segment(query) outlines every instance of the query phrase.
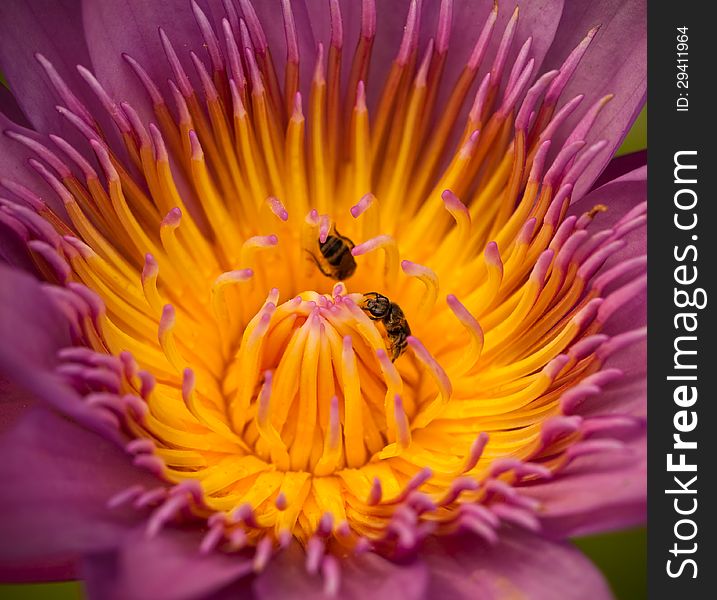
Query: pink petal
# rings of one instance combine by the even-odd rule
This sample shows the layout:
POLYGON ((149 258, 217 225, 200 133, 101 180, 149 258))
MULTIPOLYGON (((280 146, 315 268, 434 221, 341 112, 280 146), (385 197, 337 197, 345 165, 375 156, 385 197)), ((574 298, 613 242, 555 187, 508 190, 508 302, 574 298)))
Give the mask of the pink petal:
POLYGON ((47 370, 53 367, 56 362, 56 353, 58 349, 70 345, 69 331, 62 315, 46 296, 37 281, 31 276, 0 265, 0 339, 4 342, 0 346, 0 370, 19 383, 31 384, 31 380, 37 370, 47 370))
POLYGON ((49 2, 41 0, 11 0, 0 3, 0 70, 6 78, 10 88, 25 116, 37 131, 56 133, 76 142, 81 141, 81 137, 71 125, 56 111, 55 106, 61 103, 43 70, 35 58, 35 53, 40 53, 50 61, 75 94, 91 109, 97 106, 92 96, 75 69, 77 64, 89 65, 89 56, 82 28, 81 0, 68 0, 60 2, 49 2))
MULTIPOLYGON (((297 35, 300 71, 301 91, 305 98, 308 98, 309 87, 315 67, 318 42, 323 42, 327 51, 329 46, 329 0, 292 0, 290 4, 297 35)), ((278 80, 283 83, 287 53, 286 35, 282 7, 282 0, 264 0, 260 2, 252 0, 251 4, 261 25, 276 68, 278 80)), ((360 0, 349 6, 341 5, 346 34, 346 18, 350 19, 358 32, 356 23, 360 22, 360 0)), ((345 37, 344 54, 352 54, 358 37, 353 36, 349 45, 345 37)), ((235 5, 240 6, 240 2, 236 1, 235 5)), ((241 10, 238 15, 242 16, 241 10)))
MULTIPOLYGON (((553 479, 523 488, 524 492, 543 502, 540 512, 545 532, 557 538, 579 535, 641 523, 645 520, 646 468, 644 432, 640 431, 630 440, 627 452, 607 453, 583 456, 577 459, 553 479)), ((626 415, 644 417, 646 413, 646 343, 644 339, 618 351, 608 358, 604 368, 618 368, 624 374, 599 393, 587 399, 578 407, 578 413, 585 418, 606 415, 626 415)), ((612 228, 627 212, 646 199, 646 171, 644 167, 629 173, 594 190, 571 207, 572 214, 579 214, 600 203, 605 204, 609 210, 597 215, 594 222, 595 230, 612 228)), ((610 317, 603 331, 612 337, 643 327, 646 320, 646 297, 643 291, 610 317)), ((627 245, 607 262, 608 267, 645 254, 645 227, 627 235, 627 245)), ((627 276, 612 287, 629 282, 631 277, 627 276)))
POLYGON ((83 2, 84 29, 94 74, 116 101, 128 101, 145 119, 156 120, 151 111, 151 104, 142 85, 132 69, 122 56, 124 52, 140 63, 163 93, 167 103, 174 108, 166 81, 174 78, 161 43, 158 28, 162 27, 166 32, 187 72, 192 76, 194 72, 189 55, 191 50, 204 57, 203 41, 189 2, 175 2, 171 0, 154 0, 150 2, 139 0, 91 0, 83 2))
POLYGON ((645 417, 647 412, 647 366, 646 362, 647 340, 643 340, 617 353, 607 361, 606 368, 618 368, 625 374, 601 393, 597 402, 588 405, 580 410, 580 414, 587 416, 599 414, 625 414, 640 417, 645 417))
POLYGON ((555 543, 525 531, 505 528, 500 531, 500 541, 492 548, 474 536, 465 534, 449 538, 433 538, 426 545, 422 557, 430 570, 430 584, 426 598, 450 598, 454 600, 496 600, 513 597, 528 598, 532 600, 581 600, 587 598, 593 600, 608 599, 613 596, 602 576, 595 566, 575 548, 565 543, 555 543))
POLYGON ((35 399, 22 389, 8 380, 4 377, 0 376, 0 435, 11 428, 16 422, 21 417, 36 404, 35 399))
MULTIPOLYGON (((591 232, 614 227, 628 212, 647 200, 647 169, 643 166, 601 186, 593 190, 571 206, 569 214, 579 215, 591 209, 596 205, 603 204, 607 207, 607 211, 597 214, 590 228, 591 232)), ((646 300, 643 293, 627 310, 619 311, 611 317, 605 332, 613 335, 643 326, 646 321, 646 300)), ((625 236, 626 245, 612 256, 606 263, 605 268, 609 268, 626 260, 646 254, 646 227, 642 225, 625 236)))
MULTIPOLYGON (((505 84, 514 60, 523 44, 531 36, 532 42, 529 57, 535 60, 534 73, 543 73, 546 69, 541 66, 553 43, 563 9, 563 0, 525 0, 512 3, 499 3, 499 13, 491 40, 471 93, 467 97, 472 99, 483 76, 489 72, 506 26, 512 15, 515 8, 520 8, 515 35, 505 64, 503 82, 505 84)), ((493 0, 485 0, 478 2, 471 0, 456 0, 454 4, 453 19, 447 63, 438 98, 439 103, 446 101, 458 76, 465 65, 486 19, 493 7, 493 0)), ((423 28, 423 44, 430 37, 435 36, 435 23, 437 22, 439 2, 424 3, 423 28)), ((462 113, 462 118, 467 117, 468 105, 462 113)))
MULTIPOLYGON (((4 341, 0 346, 0 374, 29 395, 91 429, 116 438, 117 432, 107 428, 92 409, 86 405, 75 391, 66 385, 54 371, 57 350, 70 345, 69 328, 65 317, 49 299, 40 284, 32 276, 0 264, 0 338, 4 341)), ((4 405, 0 403, 0 411, 4 411, 4 405)))
POLYGON ((521 493, 541 501, 539 514, 544 534, 555 539, 561 539, 623 528, 644 523, 647 515, 646 500, 646 447, 644 431, 629 443, 627 452, 608 452, 586 456, 577 459, 551 481, 522 488, 521 493))
POLYGON ((115 445, 46 409, 37 407, 26 414, 0 437, 0 451, 5 458, 0 464, 0 476, 4 482, 13 482, 0 488, 0 563, 7 569, 15 569, 48 561, 63 561, 86 552, 109 549, 115 546, 128 529, 142 519, 142 515, 132 510, 109 510, 106 506, 107 500, 114 494, 132 484, 156 485, 156 480, 132 466, 126 454, 115 445))
POLYGON ((40 562, 35 561, 31 564, 21 566, 9 567, 0 566, 0 582, 7 583, 21 583, 57 582, 73 580, 77 578, 77 572, 74 559, 56 559, 54 560, 47 560, 40 562))
MULTIPOLYGON (((3 133, 7 130, 11 130, 48 145, 40 134, 17 123, 0 113, 0 177, 19 183, 30 189, 45 200, 48 205, 59 215, 64 215, 65 211, 61 201, 46 183, 27 163, 28 158, 36 157, 34 153, 23 145, 11 139, 3 133)), ((5 198, 12 198, 11 194, 4 189, 0 188, 1 196, 5 198)))
MULTIPOLYGON (((545 60, 544 69, 559 68, 563 60, 592 27, 602 25, 561 97, 563 103, 578 94, 586 94, 585 108, 607 94, 616 94, 602 111, 586 140, 588 146, 599 140, 608 140, 608 146, 577 182, 574 197, 578 198, 587 191, 618 148, 645 102, 646 92, 646 1, 626 2, 619 0, 602 0, 588 3, 578 2, 566 2, 562 18, 555 36, 555 41, 545 60)), ((560 141, 566 139, 571 127, 581 115, 573 115, 555 136, 560 141)))
MULTIPOLYGON (((489 69, 506 25, 516 5, 520 5, 520 15, 513 45, 507 60, 508 70, 521 45, 529 36, 533 36, 531 54, 538 68, 551 45, 562 12, 563 0, 533 0, 500 5, 499 15, 492 38, 474 87, 473 94, 481 78, 489 69)), ((445 101, 454 83, 467 61, 488 15, 493 8, 493 0, 454 0, 447 61, 439 95, 439 104, 445 101)), ((376 34, 367 89, 370 110, 374 108, 383 83, 400 46, 410 2, 406 0, 397 0, 391 4, 377 2, 376 34)), ((358 41, 361 22, 361 2, 352 0, 340 0, 344 36, 343 69, 345 74, 350 68, 350 62, 358 41)), ((321 41, 328 48, 331 35, 330 18, 326 0, 307 0, 311 28, 299 28, 300 39, 321 41)), ((422 2, 420 20, 419 53, 425 48, 429 38, 436 38, 441 1, 422 2)), ((283 38, 283 24, 279 21, 264 18, 262 22, 269 38, 283 38)), ((258 11, 275 11, 270 2, 255 2, 258 11)))
POLYGON ((34 272, 35 267, 31 259, 24 241, 18 236, 16 231, 8 226, 4 223, 0 222, 0 262, 4 262, 22 271, 30 273, 34 272))
POLYGON ((24 127, 32 127, 22 111, 17 101, 8 88, 3 85, 0 85, 0 112, 10 120, 24 127))
POLYGON ((647 150, 641 150, 631 153, 617 156, 611 160, 594 184, 594 189, 601 186, 630 172, 646 165, 647 161, 647 150))
POLYGON ((214 593, 252 573, 252 560, 245 555, 215 552, 205 556, 200 554, 201 531, 194 529, 165 528, 158 536, 148 539, 143 528, 138 528, 125 537, 122 547, 113 553, 97 554, 87 557, 84 562, 82 572, 89 597, 107 600, 118 600, 128 598, 135 600, 185 600, 215 597, 214 593))
MULTIPOLYGON (((430 597, 425 594, 428 572, 424 565, 415 560, 405 564, 397 565, 373 553, 367 552, 358 556, 349 557, 341 561, 340 580, 340 587, 336 597, 345 600, 361 600, 369 596, 374 600, 393 600, 397 598, 404 600, 417 600, 430 597)), ((320 575, 309 575, 306 570, 304 552, 293 545, 269 563, 265 571, 258 576, 252 588, 258 600, 326 600, 323 591, 324 583, 320 575)))

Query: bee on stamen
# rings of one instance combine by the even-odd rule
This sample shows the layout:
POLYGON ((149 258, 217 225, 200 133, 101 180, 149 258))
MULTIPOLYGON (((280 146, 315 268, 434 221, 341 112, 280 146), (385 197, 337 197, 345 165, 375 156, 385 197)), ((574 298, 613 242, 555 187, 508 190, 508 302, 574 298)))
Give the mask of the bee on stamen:
POLYGON ((321 273, 326 276, 339 281, 343 281, 352 276, 356 269, 357 265, 355 260, 351 252, 355 245, 348 237, 343 236, 333 227, 323 243, 319 238, 318 243, 319 254, 309 253, 321 273))
POLYGON ((364 294, 364 298, 361 303, 361 307, 368 315, 370 319, 383 322, 390 344, 390 349, 393 362, 404 352, 407 346, 407 338, 411 335, 411 331, 405 315, 399 305, 393 302, 387 297, 376 292, 369 292, 364 294))

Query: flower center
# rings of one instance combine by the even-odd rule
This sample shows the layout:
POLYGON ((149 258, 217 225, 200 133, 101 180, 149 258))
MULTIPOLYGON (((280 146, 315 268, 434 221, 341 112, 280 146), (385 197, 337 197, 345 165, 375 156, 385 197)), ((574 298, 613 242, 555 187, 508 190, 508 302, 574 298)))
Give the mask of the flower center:
POLYGON ((208 547, 224 537, 237 547, 248 542, 264 550, 292 535, 314 548, 331 534, 339 546, 411 547, 423 533, 468 525, 489 539, 500 518, 531 527, 535 518, 510 485, 549 474, 571 458, 567 450, 581 437, 577 420, 565 417, 563 394, 575 388, 571 402, 608 377, 599 368, 617 343, 602 349, 601 323, 625 300, 628 290, 603 303, 602 289, 625 272, 613 270, 591 284, 592 277, 643 215, 630 213, 611 230, 591 237, 586 230, 595 213, 566 217, 574 184, 605 144, 599 142, 583 150, 585 138, 605 99, 591 107, 558 148, 550 140, 580 102, 580 96, 556 111, 558 97, 594 32, 569 56, 564 68, 533 81, 529 39, 520 49, 509 72, 504 68, 516 29, 517 11, 508 21, 489 65, 483 63, 498 13, 491 12, 444 109, 434 110, 448 45, 450 3, 442 3, 437 35, 419 55, 419 3, 411 3, 402 42, 370 121, 364 84, 375 28, 374 4, 365 1, 360 40, 349 73, 345 107, 341 107, 342 30, 339 3, 332 3, 332 37, 327 58, 319 44, 305 119, 291 3, 284 2, 288 54, 283 95, 259 21, 246 1, 244 19, 223 22, 227 60, 205 15, 194 5, 214 70, 192 55, 204 96, 195 90, 164 31, 161 38, 177 83, 170 82, 176 117, 142 66, 127 58, 149 93, 157 123, 145 124, 131 105, 114 101, 87 70, 80 71, 115 120, 133 165, 126 168, 103 138, 94 119, 44 62, 67 107, 60 112, 88 138, 103 175, 61 137, 51 138, 74 163, 72 170, 40 142, 12 134, 55 168, 56 174, 33 158, 30 163, 62 198, 73 230, 21 185, 3 182, 36 211, 10 205, 6 212, 20 223, 39 269, 54 285, 51 292, 69 316, 78 346, 65 353, 61 371, 110 421, 135 438, 128 446, 136 461, 175 485, 170 491, 134 489, 121 497, 155 509, 149 528, 154 530, 184 510, 209 519, 208 547), (485 73, 464 124, 458 122, 470 88, 481 70, 485 73))
MULTIPOLYGON (((356 468, 363 466, 369 457, 380 452, 391 438, 401 437, 403 444, 408 441, 407 417, 399 395, 399 426, 396 425, 395 397, 399 394, 400 376, 388 360, 383 340, 375 325, 357 305, 361 295, 329 297, 308 292, 276 307, 270 300, 245 329, 241 347, 230 369, 225 386, 233 426, 264 460, 270 461, 280 470, 308 471, 318 475, 328 475, 343 467, 356 468)), ((412 408, 415 402, 412 396, 408 402, 412 408)))

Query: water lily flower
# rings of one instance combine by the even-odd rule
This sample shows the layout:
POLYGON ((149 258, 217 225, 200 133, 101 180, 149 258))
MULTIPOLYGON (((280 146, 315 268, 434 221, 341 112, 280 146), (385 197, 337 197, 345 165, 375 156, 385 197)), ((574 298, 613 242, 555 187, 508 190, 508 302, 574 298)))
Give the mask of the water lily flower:
POLYGON ((68 0, 10 0, 0 6, 0 67, 12 92, 3 91, 0 155, 0 277, 0 370, 3 374, 0 439, 0 572, 5 580, 84 579, 89 597, 145 599, 238 598, 604 598, 611 594, 600 573, 566 539, 643 522, 645 514, 644 367, 645 167, 627 171, 611 159, 645 99, 645 1, 598 1, 376 0, 68 0))

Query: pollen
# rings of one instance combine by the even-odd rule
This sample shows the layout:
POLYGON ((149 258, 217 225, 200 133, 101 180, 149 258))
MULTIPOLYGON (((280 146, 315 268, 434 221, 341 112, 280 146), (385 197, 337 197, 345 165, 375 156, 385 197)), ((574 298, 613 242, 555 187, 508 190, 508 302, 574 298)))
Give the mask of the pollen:
POLYGON ((3 217, 22 226, 33 259, 72 324, 75 347, 62 351, 60 372, 123 437, 136 465, 158 475, 158 488, 124 490, 112 501, 150 510, 149 534, 177 519, 205 519, 209 530, 202 549, 254 547, 256 569, 293 537, 305 547, 311 569, 327 554, 373 549, 391 554, 411 548, 427 535, 467 527, 491 541, 501 521, 533 528, 536 507, 518 493, 521 485, 556 473, 577 455, 599 450, 570 411, 612 376, 602 364, 625 341, 600 334, 604 321, 628 299, 642 280, 614 288, 623 271, 609 270, 592 280, 628 232, 644 221, 644 206, 629 214, 608 231, 593 235, 589 226, 606 208, 600 204, 580 217, 569 213, 573 187, 605 143, 586 146, 587 132, 608 98, 596 99, 561 143, 552 139, 583 98, 557 100, 596 31, 590 31, 558 71, 535 75, 530 40, 516 40, 518 9, 499 22, 497 5, 475 31, 475 45, 445 101, 437 95, 449 52, 451 2, 442 2, 439 23, 421 24, 420 2, 411 2, 397 55, 379 82, 368 71, 377 21, 373 0, 364 0, 357 47, 345 47, 340 6, 331 1, 331 38, 311 55, 300 53, 290 2, 283 2, 287 58, 282 76, 250 1, 229 12, 217 28, 192 4, 208 55, 182 54, 171 30, 159 32, 171 78, 166 89, 153 80, 139 62, 125 55, 127 66, 145 88, 152 116, 109 94, 86 68, 79 71, 113 120, 122 143, 116 146, 43 57, 37 57, 63 104, 57 109, 88 141, 81 149, 54 135, 54 149, 16 133, 7 134, 38 154, 29 163, 63 201, 67 224, 21 184, 2 181, 25 205, 3 203, 3 217), (393 307, 394 321, 371 314, 366 301, 382 297, 393 307), (431 41, 418 43, 423 25, 437 29, 431 41))

